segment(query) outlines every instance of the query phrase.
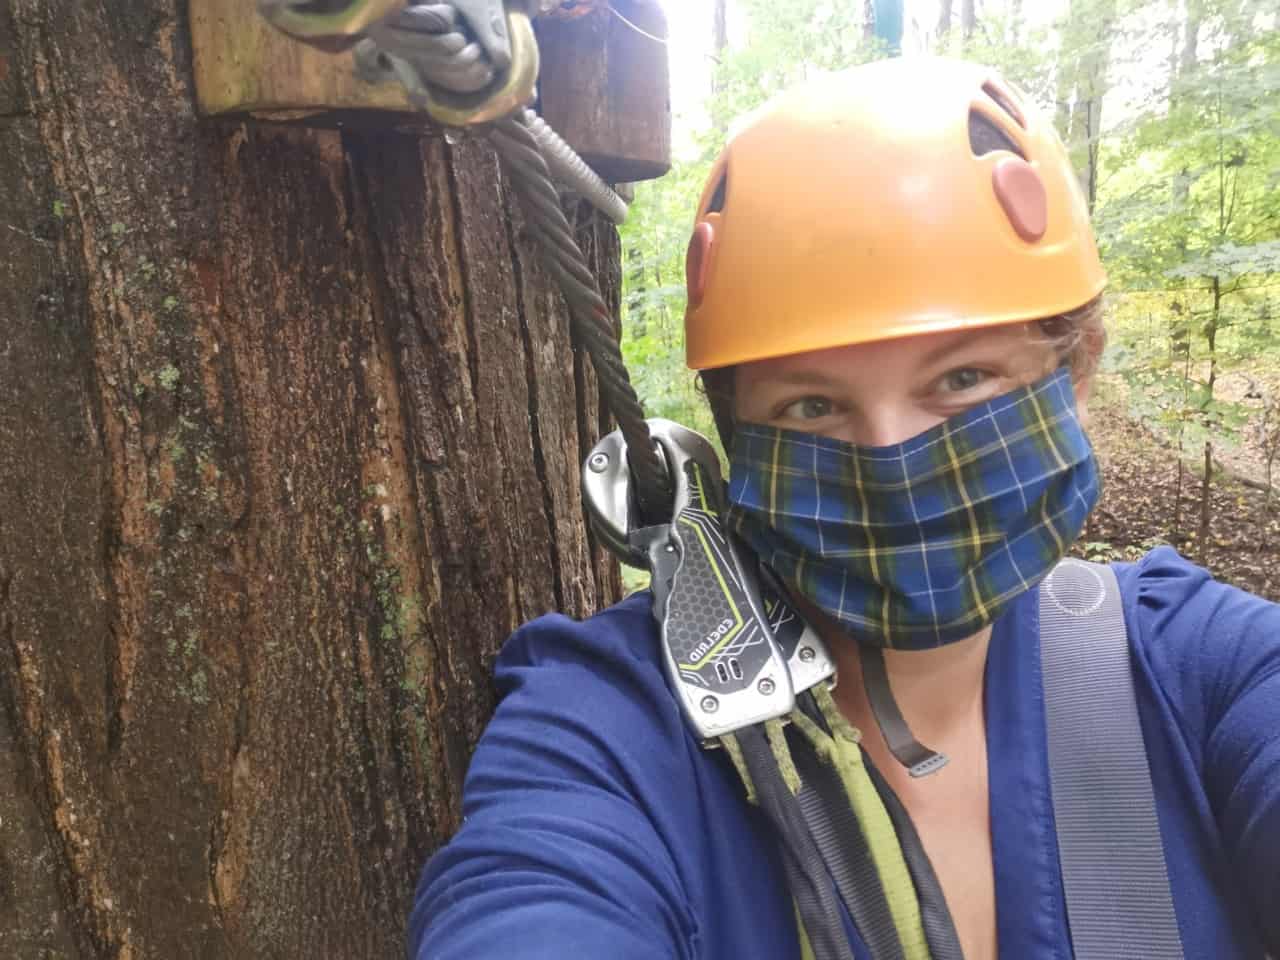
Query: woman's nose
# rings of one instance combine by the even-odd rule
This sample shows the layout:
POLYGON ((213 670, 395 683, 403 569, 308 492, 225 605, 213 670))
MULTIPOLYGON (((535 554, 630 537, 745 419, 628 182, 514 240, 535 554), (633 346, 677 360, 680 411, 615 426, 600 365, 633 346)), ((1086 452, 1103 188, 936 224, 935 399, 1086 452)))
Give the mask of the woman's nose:
POLYGON ((937 424, 940 419, 925 412, 901 406, 881 403, 866 407, 853 418, 853 437, 846 438, 859 445, 879 447, 897 445, 937 424))

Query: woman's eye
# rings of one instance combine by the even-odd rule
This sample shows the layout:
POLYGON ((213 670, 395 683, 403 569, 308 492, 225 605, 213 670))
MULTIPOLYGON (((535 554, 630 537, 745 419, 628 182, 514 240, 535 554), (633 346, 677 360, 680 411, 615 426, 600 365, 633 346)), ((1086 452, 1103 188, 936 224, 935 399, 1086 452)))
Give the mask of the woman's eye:
POLYGON ((833 404, 829 399, 817 396, 811 396, 794 401, 783 408, 779 413, 782 418, 794 420, 803 420, 818 419, 830 415, 833 409, 833 404))
POLYGON ((990 376, 987 372, 974 368, 960 368, 949 372, 942 377, 941 385, 946 392, 961 392, 972 389, 987 380, 990 376))

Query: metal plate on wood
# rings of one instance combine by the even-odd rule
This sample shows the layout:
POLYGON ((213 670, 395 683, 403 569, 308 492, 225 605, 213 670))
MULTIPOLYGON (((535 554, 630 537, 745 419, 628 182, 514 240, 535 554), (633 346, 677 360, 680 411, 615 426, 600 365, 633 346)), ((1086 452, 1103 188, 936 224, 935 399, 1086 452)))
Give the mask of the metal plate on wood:
POLYGON ((355 76, 349 54, 330 55, 294 39, 271 26, 258 12, 256 0, 190 0, 190 17, 197 98, 200 111, 207 115, 246 113, 265 118, 290 120, 338 111, 397 111, 412 115, 420 124, 429 122, 427 116, 413 108, 402 89, 394 85, 369 85, 355 76))

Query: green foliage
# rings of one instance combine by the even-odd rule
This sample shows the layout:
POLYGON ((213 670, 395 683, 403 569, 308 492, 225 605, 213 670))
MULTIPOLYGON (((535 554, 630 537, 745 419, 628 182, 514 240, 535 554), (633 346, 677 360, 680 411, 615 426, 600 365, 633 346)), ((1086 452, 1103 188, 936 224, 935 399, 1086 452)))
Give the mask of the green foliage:
POLYGON ((1107 541, 1085 541, 1077 544, 1076 551, 1083 559, 1096 563, 1133 562, 1138 560, 1151 550, 1162 545, 1166 545, 1166 541, 1160 538, 1147 538, 1140 542, 1120 545, 1107 541))
POLYGON ((1272 322, 1280 263, 1280 206, 1275 188, 1280 174, 1280 39, 1273 14, 1265 17, 1253 5, 1225 0, 1194 0, 1186 8, 1155 4, 1140 14, 1151 27, 1152 39, 1171 52, 1163 67, 1163 81, 1100 146, 1101 188, 1094 221, 1113 290, 1112 324, 1113 361, 1127 380, 1132 414, 1166 432, 1184 450, 1237 441, 1254 408, 1219 395, 1221 374, 1241 368, 1257 373, 1274 366, 1278 343, 1272 322))

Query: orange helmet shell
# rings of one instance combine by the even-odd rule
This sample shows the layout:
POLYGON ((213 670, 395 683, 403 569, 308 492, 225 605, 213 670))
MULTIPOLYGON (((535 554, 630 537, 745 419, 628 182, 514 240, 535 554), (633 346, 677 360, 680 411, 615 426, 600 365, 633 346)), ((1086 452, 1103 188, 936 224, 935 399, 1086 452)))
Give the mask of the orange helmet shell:
POLYGON ((813 80, 780 96, 753 115, 722 152, 705 188, 687 260, 686 352, 690 368, 705 369, 849 344, 1036 319, 1077 309, 1098 294, 1105 284, 1085 201, 1063 145, 1051 125, 989 67, 941 58, 895 58, 813 80), (970 139, 971 114, 995 126, 1012 144, 976 155, 970 139))

